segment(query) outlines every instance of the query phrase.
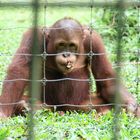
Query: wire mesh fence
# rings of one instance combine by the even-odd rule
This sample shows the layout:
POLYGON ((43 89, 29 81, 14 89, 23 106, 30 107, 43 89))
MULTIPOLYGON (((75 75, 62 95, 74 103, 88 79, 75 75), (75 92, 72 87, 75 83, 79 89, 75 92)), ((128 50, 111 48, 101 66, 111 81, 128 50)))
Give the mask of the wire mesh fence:
MULTIPOLYGON (((139 39, 140 35, 139 31, 140 27, 140 15, 139 13, 140 1, 96 1, 92 0, 86 1, 87 0, 80 1, 82 0, 76 1, 60 1, 56 0, 52 1, 40 1, 36 0, 32 1, 0 1, 0 8, 11 7, 20 7, 24 6, 32 9, 32 13, 33 15, 31 19, 32 22, 30 23, 33 29, 33 36, 31 53, 27 53, 21 52, 15 54, 15 56, 12 52, 6 52, 0 51, 0 57, 3 57, 7 59, 13 57, 13 56, 19 58, 24 57, 28 60, 31 57, 31 68, 30 73, 31 73, 29 78, 19 78, 7 79, 1 78, 0 81, 1 85, 3 82, 8 83, 12 83, 28 82, 30 83, 29 94, 30 98, 29 103, 30 109, 29 113, 28 124, 29 132, 28 139, 35 139, 34 129, 35 125, 34 118, 34 109, 36 106, 40 106, 44 108, 52 107, 55 110, 60 107, 71 107, 80 108, 87 107, 91 108, 106 106, 115 106, 114 122, 113 133, 114 134, 113 139, 120 139, 120 121, 119 123, 120 117, 119 112, 121 111, 120 107, 122 106, 124 107, 129 105, 120 102, 121 98, 119 94, 120 83, 121 75, 121 68, 126 67, 130 65, 134 65, 135 71, 135 77, 132 78, 135 80, 134 86, 135 84, 135 89, 137 97, 139 98, 140 87, 139 86, 139 65, 140 63, 139 58, 140 54, 139 43, 140 45, 139 39), (92 40, 93 39, 89 40, 90 48, 88 53, 71 53, 71 55, 81 56, 85 56, 89 58, 89 66, 91 70, 94 55, 95 56, 104 56, 107 54, 112 56, 116 54, 115 61, 113 67, 116 69, 117 75, 116 77, 109 77, 105 78, 103 77, 94 79, 95 82, 99 82, 110 81, 116 80, 116 87, 114 92, 116 92, 115 102, 112 103, 100 104, 97 105, 92 103, 91 95, 89 98, 89 104, 82 105, 78 104, 64 103, 47 104, 46 98, 46 84, 67 81, 74 81, 80 84, 82 82, 92 83, 91 78, 81 78, 82 76, 77 78, 69 77, 56 78, 52 79, 48 79, 46 73, 47 70, 46 61, 48 58, 55 57, 61 55, 61 53, 48 53, 46 47, 47 49, 46 42, 46 35, 47 31, 52 30, 58 30, 61 28, 47 27, 51 22, 50 17, 48 18, 47 12, 48 8, 52 8, 56 7, 61 9, 70 7, 82 9, 82 8, 86 7, 88 11, 88 16, 83 12, 84 17, 88 22, 89 27, 85 27, 90 33, 90 37, 92 37, 93 31, 92 29, 99 31, 106 29, 110 30, 111 28, 115 29, 117 39, 115 43, 111 46, 116 48, 115 52, 110 51, 110 53, 103 52, 96 53, 92 48, 92 40), (136 16, 137 18, 136 25, 131 27, 131 24, 129 28, 135 28, 136 40, 134 50, 130 51, 123 52, 123 48, 125 43, 124 39, 127 33, 124 16, 124 12, 128 9, 132 7, 136 9, 136 16), (102 25, 97 25, 94 20, 96 13, 97 12, 93 12, 94 8, 98 8, 98 11, 101 7, 106 15, 106 9, 114 13, 112 17, 112 22, 106 28, 102 25), (43 50, 40 54, 39 46, 38 33, 39 20, 41 16, 41 25, 45 26, 41 30, 43 37, 43 50), (39 98, 39 94, 37 94, 41 92, 41 88, 42 86, 43 98, 43 103, 35 105, 36 98, 39 98), (122 62, 122 59, 129 57, 132 53, 134 61, 130 62, 122 62), (43 13, 40 17, 40 10, 43 13), (117 20, 117 24, 114 24, 115 20, 117 20), (43 71, 43 77, 41 72, 43 71), (115 19, 116 15, 118 17, 115 19)), ((22 30, 19 32, 23 32, 28 27, 28 23, 26 27, 10 27, 6 27, 4 26, 0 27, 0 33, 6 32, 5 34, 7 35, 9 31, 18 30, 22 30)), ((8 107, 14 105, 21 104, 21 101, 14 100, 14 102, 5 102, 0 104, 0 106, 8 107)), ((65 16, 74 16, 69 14, 65 16)), ((74 30, 80 30, 78 28, 74 30)), ((75 17, 78 18, 78 15, 75 17)))

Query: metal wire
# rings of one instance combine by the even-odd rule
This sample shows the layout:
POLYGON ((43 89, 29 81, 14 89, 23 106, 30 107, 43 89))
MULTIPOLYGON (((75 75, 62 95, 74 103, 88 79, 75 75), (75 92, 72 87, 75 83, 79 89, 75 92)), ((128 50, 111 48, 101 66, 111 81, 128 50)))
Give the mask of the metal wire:
MULTIPOLYGON (((65 1, 55 2, 57 1, 52 2, 48 1, 50 2, 47 2, 47 6, 50 7, 63 7, 61 6, 66 7, 89 7, 90 9, 91 5, 91 4, 90 0, 89 2, 87 1, 81 2, 83 1, 73 1, 63 0, 65 1)), ((118 2, 119 0, 114 1, 114 0, 107 1, 101 0, 103 1, 94 1, 92 4, 93 7, 98 7, 102 8, 103 6, 107 8, 116 8, 118 4, 118 2)), ((14 2, 0 2, 0 7, 6 7, 10 6, 19 7, 27 6, 28 7, 32 6, 32 2, 28 1, 29 2, 20 2, 14 1, 16 2, 12 1, 14 2)), ((124 8, 127 8, 131 6, 131 7, 134 6, 140 6, 140 2, 138 1, 126 0, 128 1, 123 2, 124 6, 124 8)), ((40 2, 39 5, 44 7, 45 4, 46 6, 46 2, 40 2)))
MULTIPOLYGON (((139 65, 137 65, 137 69, 136 78, 136 84, 137 82, 136 86, 137 84, 136 89, 136 93, 138 94, 139 85, 140 79, 139 75, 140 67, 139 65)), ((138 39, 138 43, 140 46, 140 7, 138 7, 138 28, 139 32, 137 37, 138 39)), ((138 45, 137 50, 137 54, 136 52, 137 56, 136 54, 137 58, 136 63, 139 64, 140 58, 140 49, 138 45)))
MULTIPOLYGON (((23 53, 19 53, 13 54, 0 52, 0 56, 10 57, 17 56, 29 56, 44 57, 61 55, 63 53, 59 53, 55 54, 56 53, 52 54, 54 53, 49 54, 47 53, 43 54, 45 53, 39 54, 33 54, 23 53)), ((79 56, 89 56, 87 57, 93 56, 108 55, 116 55, 116 53, 111 53, 113 52, 109 53, 104 52, 106 53, 92 53, 94 52, 90 53, 91 52, 87 53, 71 53, 71 54, 79 56)), ((121 54, 125 55, 129 55, 131 54, 135 55, 133 54, 138 55, 139 54, 139 50, 135 51, 129 52, 123 53, 121 54)), ((130 61, 129 63, 131 63, 130 61)))
MULTIPOLYGON (((43 88, 43 102, 45 105, 46 101, 46 97, 45 99, 46 95, 45 96, 46 93, 46 84, 47 80, 46 75, 45 69, 46 71, 46 62, 47 56, 50 56, 47 54, 46 45, 46 29, 45 27, 43 31, 43 42, 44 40, 43 49, 43 82, 42 80, 43 88)), ((46 16, 47 4, 44 6, 44 27, 46 26, 46 16)), ((45 2, 47 3, 47 1, 45 2)))

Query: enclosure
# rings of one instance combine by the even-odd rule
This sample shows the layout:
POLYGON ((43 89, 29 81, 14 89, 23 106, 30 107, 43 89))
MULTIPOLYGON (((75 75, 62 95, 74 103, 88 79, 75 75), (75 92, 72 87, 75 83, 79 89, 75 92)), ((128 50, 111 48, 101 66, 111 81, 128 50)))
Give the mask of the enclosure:
MULTIPOLYGON (((44 27, 48 29, 57 20, 64 17, 72 17, 78 20, 82 25, 86 25, 91 29, 95 30, 102 36, 106 49, 107 55, 117 73, 118 83, 118 87, 120 81, 124 83, 130 93, 135 96, 140 105, 140 85, 139 87, 140 74, 140 0, 130 0, 132 1, 124 0, 66 0, 35 0, 31 1, 25 0, 1 0, 0 5, 0 79, 0 92, 2 89, 2 85, 6 75, 6 71, 20 43, 22 35, 26 30, 32 27, 44 27)), ((130 113, 126 113, 125 110, 119 108, 118 103, 118 97, 116 97, 116 107, 104 115, 97 114, 95 110, 93 110, 86 112, 67 111, 66 113, 54 112, 44 109, 45 103, 41 105, 43 109, 35 111, 31 110, 24 116, 17 116, 10 118, 0 120, 0 139, 43 139, 85 140, 83 139, 92 140, 103 140, 114 139, 123 140, 128 139, 140 140, 140 120, 130 113)), ((39 55, 42 60, 48 55, 46 51, 45 53, 34 55, 32 57, 33 64, 31 70, 33 74, 30 79, 20 79, 23 80, 28 80, 31 84, 29 93, 32 99, 36 97, 39 91, 38 84, 38 78, 42 84, 49 82, 46 78, 39 79, 39 71, 36 71, 37 62, 34 62, 39 55)), ((95 80, 92 75, 88 81, 91 85, 91 89, 92 93, 96 91, 95 84, 96 78, 95 80)), ((33 109, 35 105, 33 100, 31 100, 30 107, 33 109)), ((61 79, 64 80, 81 80, 79 76, 79 79, 61 79)), ((92 58, 93 54, 89 52, 88 56, 92 58)), ((36 46, 37 42, 35 40, 32 45, 36 46)), ((108 79, 99 79, 102 80, 110 80, 108 79)), ((54 109, 58 106, 54 105, 54 109)), ((43 67, 45 70, 45 63, 43 67)), ((37 50, 34 46, 35 51, 37 50)))

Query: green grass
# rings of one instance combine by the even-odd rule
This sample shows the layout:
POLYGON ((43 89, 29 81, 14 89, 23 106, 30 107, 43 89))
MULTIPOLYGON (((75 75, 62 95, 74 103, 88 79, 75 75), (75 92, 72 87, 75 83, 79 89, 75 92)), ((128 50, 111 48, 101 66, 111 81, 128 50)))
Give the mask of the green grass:
MULTIPOLYGON (((34 129, 35 139, 40 140, 44 139, 55 140, 86 140, 84 139, 91 140, 107 140, 112 139, 114 135, 113 131, 114 125, 113 127, 114 121, 112 112, 109 112, 105 115, 101 116, 97 116, 97 115, 93 110, 89 113, 80 113, 74 112, 70 113, 68 112, 63 115, 57 114, 59 113, 54 113, 47 111, 38 111, 34 116, 34 125, 35 125, 34 129)), ((0 138, 4 137, 6 138, 21 139, 25 139, 27 138, 29 134, 28 127, 28 117, 24 118, 24 117, 19 116, 11 119, 7 119, 0 122, 0 138)), ((124 112, 123 111, 120 115, 119 121, 121 132, 120 130, 120 135, 119 140, 139 140, 140 136, 140 130, 139 132, 140 126, 140 122, 136 117, 135 119, 132 115, 128 115, 124 112)))
MULTIPOLYGON (((57 113, 53 113, 48 111, 41 110, 36 112, 34 116, 35 122, 34 120, 35 125, 34 129, 35 133, 35 139, 38 140, 46 139, 51 140, 110 140, 113 136, 113 129, 114 125, 113 115, 113 111, 108 112, 107 114, 102 116, 98 116, 94 111, 87 113, 68 112, 62 116, 57 113)), ((0 31, 0 54, 14 54, 19 45, 23 32, 32 26, 32 9, 27 7, 19 8, 10 7, 8 8, 0 8, 0 29, 5 29, 0 31)), ((107 9, 107 10, 97 8, 93 10, 93 28, 97 30, 103 37, 110 60, 114 63, 116 59, 115 51, 116 45, 116 36, 117 32, 116 29, 111 27, 113 19, 113 15, 117 13, 112 10, 107 9)), ((10 139, 15 140, 26 140, 28 136, 28 114, 27 117, 23 117, 19 116, 0 121, 0 140, 6 140, 10 139)), ((53 23, 58 19, 66 16, 75 18, 81 22, 82 24, 89 25, 90 21, 90 9, 86 8, 68 8, 59 7, 55 8, 47 8, 46 19, 47 26, 49 26, 53 23)), ((131 28, 138 23, 137 9, 129 9, 126 13, 126 35, 124 39, 122 51, 127 52, 132 51, 136 51, 139 46, 138 38, 138 34, 135 28, 131 28)), ((120 122, 120 140, 140 140, 140 120, 136 118, 129 114, 129 115, 123 111, 120 115, 119 124, 120 122)), ((140 85, 137 90, 136 76, 139 69, 134 65, 125 65, 122 69, 122 77, 121 77, 129 91, 140 101, 140 85)), ((7 67, 10 62, 12 58, 5 55, 0 55, 0 80, 3 80, 5 76, 7 67)), ((123 56, 124 61, 129 62, 131 61, 136 62, 135 54, 131 53, 123 56)), ((38 26, 44 26, 44 12, 42 6, 39 13, 39 17, 38 26)))

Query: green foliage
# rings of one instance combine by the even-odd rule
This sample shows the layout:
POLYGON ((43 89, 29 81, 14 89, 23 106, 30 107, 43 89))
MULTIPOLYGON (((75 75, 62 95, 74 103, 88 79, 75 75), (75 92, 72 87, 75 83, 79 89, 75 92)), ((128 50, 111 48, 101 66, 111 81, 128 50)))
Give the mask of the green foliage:
MULTIPOLYGON (((50 140, 82 140, 80 139, 87 140, 85 139, 92 140, 108 140, 113 138, 113 130, 112 128, 116 126, 114 124, 113 111, 108 112, 106 115, 98 115, 94 110, 88 113, 67 112, 64 114, 55 112, 55 113, 49 111, 43 110, 45 111, 37 111, 34 115, 34 130, 35 140, 49 139, 50 140)), ((29 133, 28 126, 28 116, 24 118, 24 117, 19 116, 11 119, 8 119, 0 121, 0 139, 5 138, 10 138, 18 140, 23 139, 27 139, 29 133)), ((120 126, 120 136, 121 140, 128 139, 134 139, 138 140, 140 136, 139 125, 140 124, 139 120, 133 117, 132 114, 127 114, 123 111, 122 111, 119 116, 120 126)))

